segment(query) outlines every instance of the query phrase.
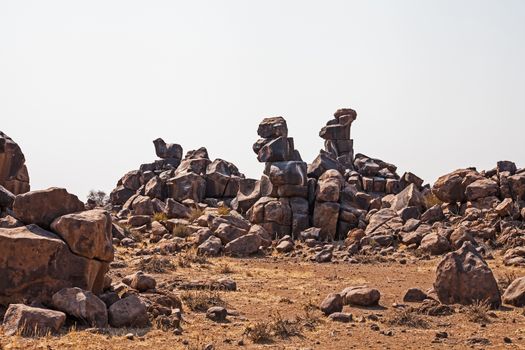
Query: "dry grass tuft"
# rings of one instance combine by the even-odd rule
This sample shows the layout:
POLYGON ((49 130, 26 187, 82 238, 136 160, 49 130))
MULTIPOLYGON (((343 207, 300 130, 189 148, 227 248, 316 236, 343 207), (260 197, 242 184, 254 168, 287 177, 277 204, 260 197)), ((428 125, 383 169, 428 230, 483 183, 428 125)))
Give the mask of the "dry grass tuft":
POLYGON ((197 219, 201 216, 203 215, 204 211, 202 209, 198 208, 193 208, 190 213, 189 221, 193 221, 197 219))
POLYGON ((463 308, 465 314, 470 322, 479 323, 483 324, 486 323, 490 323, 489 313, 490 309, 490 304, 486 301, 476 301, 476 302, 463 308))
POLYGON ((231 210, 231 209, 226 206, 219 206, 217 209, 217 211, 218 215, 223 216, 229 215, 231 210))
POLYGON ((501 277, 498 278, 498 285, 502 293, 506 290, 511 283, 519 277, 515 272, 504 272, 501 277))
POLYGON ((417 328, 426 329, 430 327, 430 325, 427 320, 418 314, 417 310, 413 308, 409 307, 398 311, 396 311, 392 314, 386 319, 386 323, 392 326, 401 326, 413 328, 417 328))
POLYGON ((260 344, 263 343, 271 343, 273 337, 271 332, 270 325, 266 322, 257 322, 246 327, 244 333, 252 342, 260 344))
POLYGON ((167 214, 163 212, 155 212, 152 219, 153 221, 164 222, 168 220, 167 214))
POLYGON ((177 265, 182 268, 186 268, 191 267, 193 263, 194 264, 204 265, 208 263, 210 263, 209 262, 206 256, 202 255, 198 255, 196 250, 197 249, 193 248, 186 251, 180 253, 177 257, 177 265))
POLYGON ((230 264, 226 263, 221 263, 217 265, 217 272, 221 274, 231 274, 235 273, 235 270, 230 264))
POLYGON ((300 318, 293 320, 283 319, 280 313, 276 312, 273 316, 273 320, 270 327, 274 335, 280 338, 285 339, 294 336, 301 336, 301 331, 300 318))
POLYGON ((219 292, 215 291, 207 290, 198 290, 196 291, 187 291, 183 292, 180 296, 183 302, 187 307, 193 311, 198 312, 206 312, 210 307, 217 306, 225 307, 227 304, 220 296, 219 292))
POLYGON ((164 273, 168 271, 172 271, 176 269, 176 267, 171 258, 167 257, 157 256, 152 257, 143 259, 139 262, 138 267, 142 271, 150 273, 164 273))
POLYGON ((175 224, 172 230, 172 234, 176 237, 182 238, 186 238, 189 234, 189 232, 186 225, 180 224, 175 224))

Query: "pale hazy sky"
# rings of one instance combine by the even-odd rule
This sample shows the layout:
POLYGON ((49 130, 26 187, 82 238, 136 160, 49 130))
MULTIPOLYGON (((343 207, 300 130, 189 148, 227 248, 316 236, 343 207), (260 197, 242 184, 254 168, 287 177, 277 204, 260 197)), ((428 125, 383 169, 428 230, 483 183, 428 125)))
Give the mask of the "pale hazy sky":
POLYGON ((259 177, 263 169, 251 149, 259 122, 263 117, 281 115, 288 119, 289 133, 306 162, 312 162, 323 144, 317 133, 338 107, 352 107, 359 113, 352 131, 356 151, 399 165, 399 173, 409 169, 431 183, 440 175, 460 167, 492 168, 497 160, 508 159, 525 168, 525 0, 304 1, 226 1, 130 1, 47 1, 0 0, 0 129, 19 142, 25 153, 33 190, 59 185, 82 197, 91 189, 111 190, 124 173, 156 158, 151 140, 158 137, 183 145, 184 151, 206 145, 211 157, 233 161, 248 177, 259 177))

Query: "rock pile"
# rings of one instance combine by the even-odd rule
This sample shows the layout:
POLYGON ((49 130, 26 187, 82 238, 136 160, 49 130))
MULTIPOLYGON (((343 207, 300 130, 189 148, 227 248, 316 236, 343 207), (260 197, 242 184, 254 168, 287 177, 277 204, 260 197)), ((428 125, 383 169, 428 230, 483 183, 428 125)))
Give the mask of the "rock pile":
MULTIPOLYGON (((309 187, 307 176, 307 164, 303 162, 299 153, 294 147, 294 139, 288 136, 288 130, 286 122, 283 117, 265 118, 259 126, 258 133, 261 138, 254 144, 253 149, 259 161, 265 163, 264 175, 252 192, 247 196, 254 199, 260 197, 247 212, 247 216, 252 223, 261 225, 275 237, 290 235, 297 237, 299 233, 310 226, 308 201, 309 187)), ((246 199, 238 197, 237 202, 242 203, 246 199)))
POLYGON ((113 258, 112 231, 112 221, 108 212, 101 210, 84 211, 84 204, 75 196, 60 188, 52 188, 45 190, 29 192, 17 196, 14 201, 12 215, 5 214, 1 221, 4 228, 0 228, 0 274, 2 278, 0 285, 0 304, 18 303, 28 300, 35 302, 49 303, 54 293, 64 288, 77 287, 97 293, 102 291, 105 275, 113 258))
POLYGON ((239 187, 239 183, 244 177, 232 163, 219 159, 211 161, 205 148, 187 152, 186 156, 182 159, 182 146, 175 144, 166 144, 161 138, 153 141, 156 153, 160 159, 148 164, 142 164, 138 170, 131 171, 126 174, 118 181, 117 186, 111 193, 110 200, 114 210, 123 209, 122 217, 128 214, 141 215, 152 215, 156 212, 164 212, 174 217, 184 217, 187 212, 184 208, 183 203, 190 205, 204 202, 216 207, 220 205, 228 205, 237 194, 239 187))

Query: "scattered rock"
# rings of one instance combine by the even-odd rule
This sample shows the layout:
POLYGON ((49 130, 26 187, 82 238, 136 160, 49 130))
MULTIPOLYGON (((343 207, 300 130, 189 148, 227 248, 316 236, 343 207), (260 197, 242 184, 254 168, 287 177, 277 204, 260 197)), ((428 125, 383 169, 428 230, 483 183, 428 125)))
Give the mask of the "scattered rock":
POLYGON ((108 316, 106 306, 104 302, 92 293, 78 288, 67 288, 55 293, 52 298, 52 304, 54 308, 87 323, 89 325, 93 327, 104 328, 108 326, 108 316))
POLYGON ((4 321, 3 326, 5 335, 10 336, 14 335, 18 333, 24 336, 44 336, 51 332, 58 332, 66 320, 66 316, 63 312, 33 307, 21 304, 11 304, 8 309, 4 317, 4 321))
POLYGON ((324 299, 320 305, 320 309, 324 314, 328 316, 329 315, 337 312, 341 312, 343 308, 343 299, 341 295, 339 294, 334 293, 330 294, 324 299))

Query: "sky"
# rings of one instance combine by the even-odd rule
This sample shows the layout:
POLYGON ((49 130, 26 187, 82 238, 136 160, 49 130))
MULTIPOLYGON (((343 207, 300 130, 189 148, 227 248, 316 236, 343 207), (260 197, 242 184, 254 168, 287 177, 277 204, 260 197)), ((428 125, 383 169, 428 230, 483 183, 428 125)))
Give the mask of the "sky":
POLYGON ((219 158, 234 162, 247 177, 259 178, 263 169, 250 147, 257 139, 257 125, 264 117, 283 116, 305 162, 312 162, 324 144, 317 133, 339 107, 354 108, 359 115, 351 128, 355 151, 398 165, 398 172, 411 171, 431 183, 443 174, 462 167, 493 168, 498 160, 514 160, 520 168, 525 166, 525 0, 368 0, 364 1, 250 0, 135 1, 131 0, 45 1, 0 0, 0 129, 22 146, 34 190, 58 185, 84 198, 91 188, 110 192, 124 173, 156 159, 152 140, 158 137, 182 145, 184 151, 206 146, 212 159, 219 158))

